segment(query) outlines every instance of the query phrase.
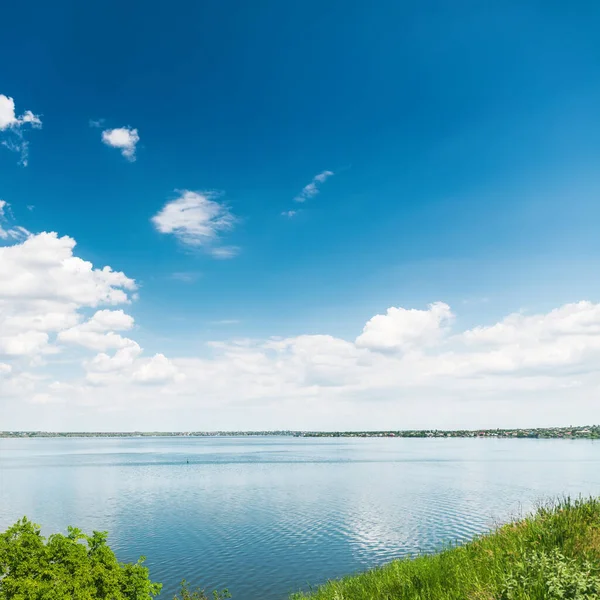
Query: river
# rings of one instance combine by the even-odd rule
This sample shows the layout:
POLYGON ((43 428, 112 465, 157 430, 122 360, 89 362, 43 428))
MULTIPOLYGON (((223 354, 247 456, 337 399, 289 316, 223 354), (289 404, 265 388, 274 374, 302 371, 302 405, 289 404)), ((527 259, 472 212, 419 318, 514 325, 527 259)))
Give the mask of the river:
POLYGON ((532 510, 539 501, 563 495, 600 495, 600 442, 587 440, 483 439, 336 439, 273 437, 203 438, 142 438, 0 439, 0 531, 24 515, 42 525, 44 533, 63 531, 69 523, 85 530, 108 530, 109 542, 121 560, 132 561, 145 554, 153 580, 164 583, 163 597, 171 598, 182 578, 210 589, 228 587, 236 600, 284 600, 288 593, 414 553, 434 551, 447 544, 464 541, 494 525, 532 510))

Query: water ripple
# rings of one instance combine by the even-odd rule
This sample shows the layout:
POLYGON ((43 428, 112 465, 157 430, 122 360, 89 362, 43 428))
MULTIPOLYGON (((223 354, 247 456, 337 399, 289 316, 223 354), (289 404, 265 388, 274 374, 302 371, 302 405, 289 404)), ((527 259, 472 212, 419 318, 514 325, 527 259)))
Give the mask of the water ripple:
POLYGON ((0 440, 0 525, 2 529, 24 514, 45 525, 45 532, 64 530, 68 524, 110 531, 110 542, 121 560, 134 560, 145 554, 154 579, 165 583, 163 598, 173 593, 182 578, 209 588, 229 586, 236 600, 284 600, 290 591, 387 562, 393 558, 428 552, 469 539, 500 522, 532 509, 538 500, 563 494, 600 494, 600 444, 587 441, 537 440, 414 440, 249 438, 191 439, 136 438, 132 439, 0 440))

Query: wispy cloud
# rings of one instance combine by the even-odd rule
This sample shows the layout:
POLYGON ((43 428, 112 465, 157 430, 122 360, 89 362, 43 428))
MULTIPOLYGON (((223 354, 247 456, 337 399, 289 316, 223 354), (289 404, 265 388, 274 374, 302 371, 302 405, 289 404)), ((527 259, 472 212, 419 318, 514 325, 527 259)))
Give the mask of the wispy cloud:
POLYGON ((138 132, 138 130, 130 127, 123 127, 121 128, 109 129, 102 131, 102 139, 103 143, 111 147, 119 149, 124 157, 131 162, 136 160, 135 151, 136 153, 136 146, 140 139, 138 132))
POLYGON ((6 228, 2 225, 6 225, 8 221, 13 219, 13 218, 9 203, 4 200, 0 199, 0 240, 7 241, 22 241, 29 237, 30 233, 28 230, 20 226, 14 226, 6 228))
POLYGON ((19 117, 15 113, 15 103, 13 98, 0 94, 0 130, 7 138, 2 140, 1 145, 12 151, 20 153, 20 158, 19 163, 26 167, 28 163, 28 143, 23 136, 23 127, 28 126, 35 128, 41 128, 42 122, 38 115, 33 114, 30 110, 26 111, 19 117))
POLYGON ((200 247, 215 258, 224 259, 231 258, 239 252, 239 248, 232 246, 225 246, 220 244, 222 234, 231 230, 237 221, 226 204, 216 201, 220 194, 213 192, 197 192, 184 190, 179 198, 167 203, 151 220, 157 230, 162 233, 174 235, 182 244, 191 247, 200 247))
POLYGON ((220 320, 212 321, 209 323, 212 325, 220 325, 224 326, 231 325, 239 324, 241 321, 237 319, 224 319, 220 320))
POLYGON ((216 247, 208 248, 209 254, 215 258, 220 259, 227 259, 232 258, 239 254, 240 248, 236 246, 222 246, 220 247, 216 247))
POLYGON ((93 128, 100 128, 104 126, 105 121, 106 120, 102 118, 100 119, 90 119, 89 122, 89 126, 93 128))
POLYGON ((171 274, 170 278, 174 280, 186 283, 192 283, 198 280, 202 275, 200 272, 195 272, 175 272, 171 274))
POLYGON ((283 216, 290 218, 292 218, 297 215, 298 211, 294 210, 287 210, 289 211, 284 211, 280 214, 283 216))
POLYGON ((320 184, 324 183, 328 178, 335 174, 331 171, 326 170, 316 175, 309 184, 306 185, 302 190, 294 199, 297 202, 301 203, 306 201, 306 200, 315 196, 319 193, 320 189, 319 188, 320 184))

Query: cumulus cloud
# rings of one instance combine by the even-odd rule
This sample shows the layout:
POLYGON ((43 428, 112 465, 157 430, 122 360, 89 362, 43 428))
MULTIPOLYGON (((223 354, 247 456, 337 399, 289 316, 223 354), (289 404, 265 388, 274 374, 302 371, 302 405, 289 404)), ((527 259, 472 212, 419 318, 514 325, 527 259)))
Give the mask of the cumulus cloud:
POLYGON ((221 244, 221 236, 233 228, 237 220, 226 205, 217 200, 219 195, 213 192, 196 192, 184 190, 178 198, 166 204, 151 220, 157 230, 161 233, 174 235, 181 243, 189 247, 195 247, 202 248, 216 258, 230 258, 236 255, 240 249, 233 246, 225 246, 221 244))
POLYGON ((457 331, 453 310, 443 301, 420 307, 393 306, 362 324, 356 323, 356 339, 344 339, 325 333, 212 342, 201 353, 168 356, 155 347, 148 354, 135 339, 135 322, 129 311, 137 289, 135 281, 120 271, 97 267, 75 255, 76 245, 72 238, 44 232, 0 249, 0 417, 6 428, 104 429, 269 428, 317 429, 326 428, 393 428, 461 426, 536 425, 594 421, 600 389, 600 303, 581 301, 538 314, 513 313, 496 322, 457 331))
MULTIPOLYGON (((395 307, 369 321, 355 343, 326 335, 302 335, 288 338, 211 344, 215 355, 210 359, 181 359, 173 361, 186 373, 188 387, 192 382, 219 398, 243 397, 253 399, 302 398, 336 403, 358 398, 362 402, 355 405, 356 415, 368 410, 374 398, 397 404, 396 409, 401 413, 406 398, 453 397, 454 401, 471 399, 474 409, 485 412, 489 407, 481 403, 482 395, 502 400, 529 393, 558 393, 567 386, 571 389, 569 399, 573 400, 575 389, 581 388, 583 400, 594 390, 600 389, 600 306, 586 301, 562 307, 550 313, 526 317, 520 327, 519 340, 489 347, 487 342, 475 343, 472 338, 479 328, 454 333, 450 330, 454 315, 445 303, 434 303, 424 310, 395 307), (539 327, 539 322, 552 323, 549 327, 539 327), (578 315, 574 325, 573 314, 578 315)), ((425 413, 420 415, 425 425, 429 415, 425 413)))
POLYGON ((37 355, 49 351, 48 343, 49 337, 46 332, 33 331, 27 331, 15 333, 11 335, 0 335, 0 355, 11 356, 28 356, 37 355))
POLYGON ((365 325, 362 333, 356 340, 357 346, 381 351, 400 351, 412 348, 423 348, 437 342, 443 336, 454 316, 448 305, 442 302, 437 302, 430 305, 427 310, 407 309, 400 307, 390 307, 385 315, 377 315, 371 318, 365 325))
POLYGON ((12 128, 19 128, 24 125, 28 125, 40 127, 42 123, 38 115, 34 115, 30 110, 26 111, 19 117, 16 116, 14 99, 10 97, 0 94, 0 132, 12 128))
POLYGON ((135 322, 132 316, 116 305, 129 305, 136 296, 137 285, 133 279, 109 267, 97 268, 90 263, 74 255, 75 241, 67 236, 60 237, 55 233, 41 233, 0 248, 0 364, 1 370, 0 397, 21 396, 36 404, 60 404, 87 391, 111 385, 124 386, 151 383, 155 386, 184 377, 162 353, 150 358, 145 358, 138 342, 120 333, 133 330, 135 322), (61 371, 64 360, 78 365, 83 374, 81 379, 47 382, 47 375, 34 375, 36 369, 52 372, 54 365, 61 371))
POLYGON ((479 326, 464 333, 464 340, 469 344, 496 345, 529 344, 535 341, 541 341, 555 339, 563 339, 585 335, 600 335, 600 305, 587 301, 567 304, 545 314, 533 315, 528 315, 521 313, 515 313, 508 316, 500 322, 491 326, 479 326))
POLYGON ((297 215, 298 211, 294 210, 289 210, 287 211, 283 211, 281 214, 281 215, 286 217, 291 218, 297 215))
POLYGON ((320 190, 320 184, 324 183, 328 178, 335 174, 331 171, 326 170, 316 175, 309 184, 306 185, 302 190, 294 199, 297 203, 298 202, 302 203, 318 194, 320 190))
POLYGON ((121 349, 133 344, 134 342, 128 338, 122 336, 113 332, 100 333, 92 331, 86 331, 85 324, 83 324, 58 333, 57 340, 64 343, 76 344, 97 351, 105 351, 109 349, 121 349))
POLYGON ((30 236, 25 240, 11 246, 0 247, 0 356, 25 357, 33 361, 44 355, 60 353, 62 343, 74 343, 92 349, 120 348, 131 343, 113 331, 131 329, 134 319, 120 310, 97 310, 91 318, 84 320, 82 311, 104 304, 109 305, 130 303, 130 294, 136 290, 135 282, 120 272, 116 272, 109 268, 95 269, 92 264, 73 255, 74 240, 50 232, 30 236))
POLYGON ((600 304, 594 304, 588 300, 564 305, 547 313, 532 315, 513 313, 495 325, 474 327, 457 337, 473 355, 471 368, 493 373, 534 372, 555 369, 557 374, 563 374, 570 371, 585 371, 595 367, 595 363, 600 357, 600 304))
POLYGON ((121 272, 112 270, 109 266, 99 269, 94 267, 91 263, 73 255, 76 241, 68 236, 59 237, 55 232, 45 232, 31 236, 21 243, 0 248, 0 302, 10 302, 13 307, 19 303, 40 302, 96 307, 101 304, 114 305, 130 302, 129 292, 135 291, 137 283, 121 272))
POLYGON ((112 310, 104 309, 98 311, 88 320, 60 331, 56 337, 59 342, 75 344, 98 351, 105 351, 109 349, 123 349, 135 345, 134 341, 120 335, 114 332, 132 329, 135 319, 121 310, 112 310))
POLYGON ((17 116, 16 112, 14 99, 0 93, 0 133, 3 137, 1 144, 5 147, 20 154, 20 164, 24 166, 28 165, 28 143, 24 138, 23 132, 26 127, 37 128, 41 128, 42 124, 41 120, 38 115, 33 114, 30 110, 25 111, 21 116, 17 116))
POLYGON ((150 384, 157 384, 180 379, 183 377, 178 368, 166 357, 162 354, 157 354, 149 360, 143 362, 133 373, 133 380, 141 383, 150 384))
POLYGON ((114 148, 120 149, 123 156, 128 160, 132 162, 136 160, 136 146, 140 139, 138 132, 138 130, 130 127, 120 127, 122 128, 109 129, 102 131, 102 140, 104 144, 114 148))
POLYGON ((133 366, 138 356, 142 353, 142 349, 137 343, 130 340, 130 343, 119 349, 112 355, 102 352, 97 354, 90 360, 85 361, 84 365, 86 372, 86 380, 94 384, 101 384, 110 383, 111 380, 116 381, 122 380, 121 374, 133 366), (118 374, 115 380, 114 374, 118 374))

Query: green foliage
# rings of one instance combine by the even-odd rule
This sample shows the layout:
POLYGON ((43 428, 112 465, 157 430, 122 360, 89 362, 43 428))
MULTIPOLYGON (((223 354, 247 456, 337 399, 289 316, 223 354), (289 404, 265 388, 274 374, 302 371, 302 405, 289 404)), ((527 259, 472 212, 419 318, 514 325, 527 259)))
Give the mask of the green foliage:
MULTIPOLYGON (((205 591, 199 588, 194 590, 190 590, 186 581, 184 579, 181 583, 180 596, 175 596, 173 600, 209 600, 209 596, 207 596, 205 591)), ((214 590, 211 595, 213 600, 226 600, 232 597, 226 589, 221 592, 214 590)))
POLYGON ((24 518, 0 535, 0 600, 60 600, 64 599, 79 600, 146 600, 159 595, 162 585, 150 582, 148 569, 143 566, 144 557, 134 564, 123 564, 118 562, 113 552, 107 545, 107 533, 95 532, 90 536, 84 534, 78 529, 70 527, 67 535, 55 534, 46 539, 41 535, 39 526, 24 518))
POLYGON ((578 600, 600 600, 600 500, 592 499, 571 501, 567 499, 556 504, 540 508, 535 515, 499 528, 494 532, 462 546, 451 548, 434 555, 395 561, 383 567, 328 583, 308 594, 300 593, 292 596, 292 600, 578 600))
POLYGON ((600 598, 600 569, 599 565, 587 560, 580 562, 572 558, 565 557, 557 548, 548 553, 543 552, 533 552, 523 561, 518 561, 506 578, 500 596, 500 600, 523 600, 533 597, 542 597, 548 600, 591 600, 600 598))

